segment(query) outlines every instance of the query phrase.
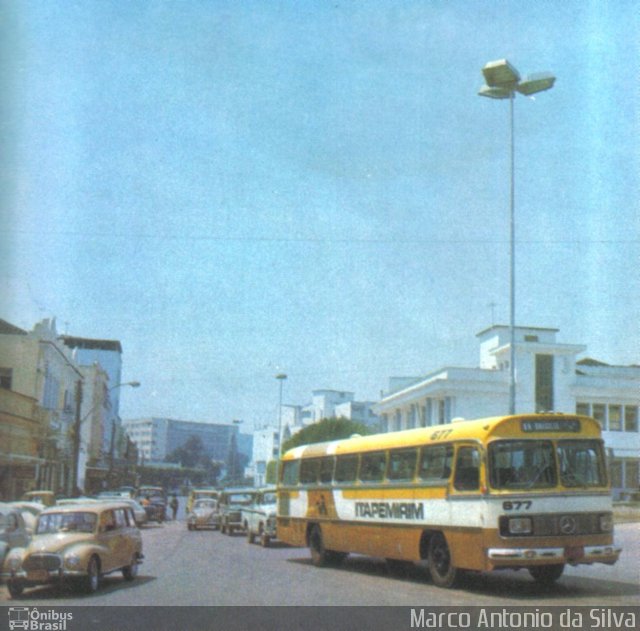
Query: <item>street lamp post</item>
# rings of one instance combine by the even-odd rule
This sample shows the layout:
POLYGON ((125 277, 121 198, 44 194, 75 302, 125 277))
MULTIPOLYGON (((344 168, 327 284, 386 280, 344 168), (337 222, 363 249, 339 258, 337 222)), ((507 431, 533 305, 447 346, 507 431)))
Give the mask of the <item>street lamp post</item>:
POLYGON ((509 325, 510 339, 509 384, 509 414, 515 414, 516 403, 515 388, 516 379, 515 368, 515 163, 514 120, 514 101, 516 92, 528 96, 552 88, 555 82, 555 77, 549 73, 539 73, 527 76, 523 80, 516 69, 505 59, 487 63, 482 69, 486 84, 481 87, 478 94, 492 99, 509 99, 510 105, 510 277, 510 321, 509 325))
MULTIPOLYGON (((82 381, 78 379, 76 394, 76 417, 74 425, 73 448, 73 463, 71 492, 75 493, 77 487, 79 474, 80 446, 80 433, 82 425, 102 402, 99 402, 92 406, 88 412, 81 418, 79 412, 82 399, 82 381)), ((117 384, 107 389, 107 395, 114 390, 126 386, 137 388, 141 385, 139 381, 130 381, 117 384)), ((114 429, 112 426, 112 432, 110 450, 110 471, 113 464, 114 434, 114 429)))
POLYGON ((278 373, 275 378, 279 381, 279 413, 278 436, 278 457, 277 459, 279 463, 282 447, 282 409, 283 387, 283 382, 287 379, 287 375, 283 373, 278 373))

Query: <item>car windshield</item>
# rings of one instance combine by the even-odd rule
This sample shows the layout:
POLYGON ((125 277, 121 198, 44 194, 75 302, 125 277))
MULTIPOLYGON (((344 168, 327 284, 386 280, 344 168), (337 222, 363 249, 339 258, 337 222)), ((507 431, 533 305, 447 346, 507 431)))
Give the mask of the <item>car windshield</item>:
POLYGON ((270 493, 265 493, 263 497, 263 504, 275 504, 276 502, 277 497, 275 492, 268 492, 270 493))
POLYGON ((234 504, 247 505, 251 503, 252 495, 249 493, 234 493, 229 495, 229 500, 228 500, 230 504, 234 504))
POLYGON ((215 500, 202 499, 195 502, 194 508, 197 508, 212 509, 216 507, 216 503, 215 500))
POLYGON ((97 520, 96 514, 85 512, 55 512, 40 515, 36 531, 36 534, 47 534, 61 532, 77 532, 90 533, 95 531, 97 520))

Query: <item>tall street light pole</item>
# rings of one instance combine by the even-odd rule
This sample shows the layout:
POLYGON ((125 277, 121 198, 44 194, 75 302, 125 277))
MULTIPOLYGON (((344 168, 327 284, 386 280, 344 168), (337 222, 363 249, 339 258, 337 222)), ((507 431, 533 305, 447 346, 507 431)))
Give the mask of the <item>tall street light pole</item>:
POLYGON ((482 69, 486 84, 481 87, 478 94, 492 99, 509 99, 510 105, 510 249, 510 321, 509 325, 510 337, 509 384, 509 414, 515 414, 516 406, 515 385, 516 387, 515 354, 515 153, 514 130, 514 101, 516 92, 528 96, 552 88, 555 82, 555 77, 549 73, 539 73, 527 76, 522 80, 517 70, 505 59, 487 63, 482 69))
POLYGON ((282 446, 282 409, 283 387, 283 382, 287 379, 287 375, 283 373, 278 373, 275 378, 279 381, 279 410, 278 439, 278 456, 277 460, 279 463, 281 454, 282 446))

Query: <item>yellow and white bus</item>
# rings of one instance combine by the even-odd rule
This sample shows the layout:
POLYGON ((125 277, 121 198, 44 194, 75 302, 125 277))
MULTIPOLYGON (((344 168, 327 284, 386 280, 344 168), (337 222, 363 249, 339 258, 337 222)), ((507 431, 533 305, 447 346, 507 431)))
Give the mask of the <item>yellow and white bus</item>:
POLYGON ((448 425, 351 438, 293 448, 281 457, 278 491, 278 539, 293 546, 309 546, 314 564, 320 566, 338 562, 351 552, 400 561, 426 561, 435 585, 451 588, 465 571, 490 571, 505 568, 527 568, 537 582, 551 583, 559 578, 566 564, 616 563, 621 550, 613 542, 612 504, 600 428, 596 420, 579 415, 537 414, 499 417, 454 422, 448 425))

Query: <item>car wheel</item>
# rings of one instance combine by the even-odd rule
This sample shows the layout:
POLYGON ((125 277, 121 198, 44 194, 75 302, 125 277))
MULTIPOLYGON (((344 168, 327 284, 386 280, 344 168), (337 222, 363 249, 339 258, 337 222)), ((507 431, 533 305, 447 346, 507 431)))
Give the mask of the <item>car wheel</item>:
POLYGON ((447 588, 454 587, 461 577, 462 572, 456 568, 451 563, 450 552, 445 538, 442 533, 438 532, 431 536, 428 547, 428 563, 433 583, 439 587, 447 588))
POLYGON ((270 543, 270 537, 264 532, 262 532, 260 539, 260 543, 262 547, 267 548, 265 547, 269 547, 270 543))
POLYGON ((188 524, 187 526, 189 531, 192 531, 194 528, 193 524, 189 523, 188 524))
POLYGON ((99 564, 97 559, 94 555, 90 560, 87 569, 87 575, 83 578, 83 582, 82 586, 84 591, 87 593, 93 593, 97 591, 99 587, 100 581, 99 564))
POLYGON ((122 569, 122 573, 125 580, 130 581, 134 580, 138 574, 138 568, 137 555, 134 555, 129 566, 127 566, 122 569))
POLYGON ((249 544, 253 544, 255 540, 255 535, 248 526, 246 530, 247 534, 247 540, 249 544))
POLYGON ((226 531, 229 536, 232 536, 234 532, 234 528, 230 525, 227 525, 227 527, 226 531))
POLYGON ((12 598, 17 598, 21 596, 24 590, 24 586, 23 583, 16 579, 9 579, 7 586, 9 593, 12 598))
POLYGON ((224 523, 223 522, 220 526, 220 531, 222 534, 226 534, 226 527, 224 523))

